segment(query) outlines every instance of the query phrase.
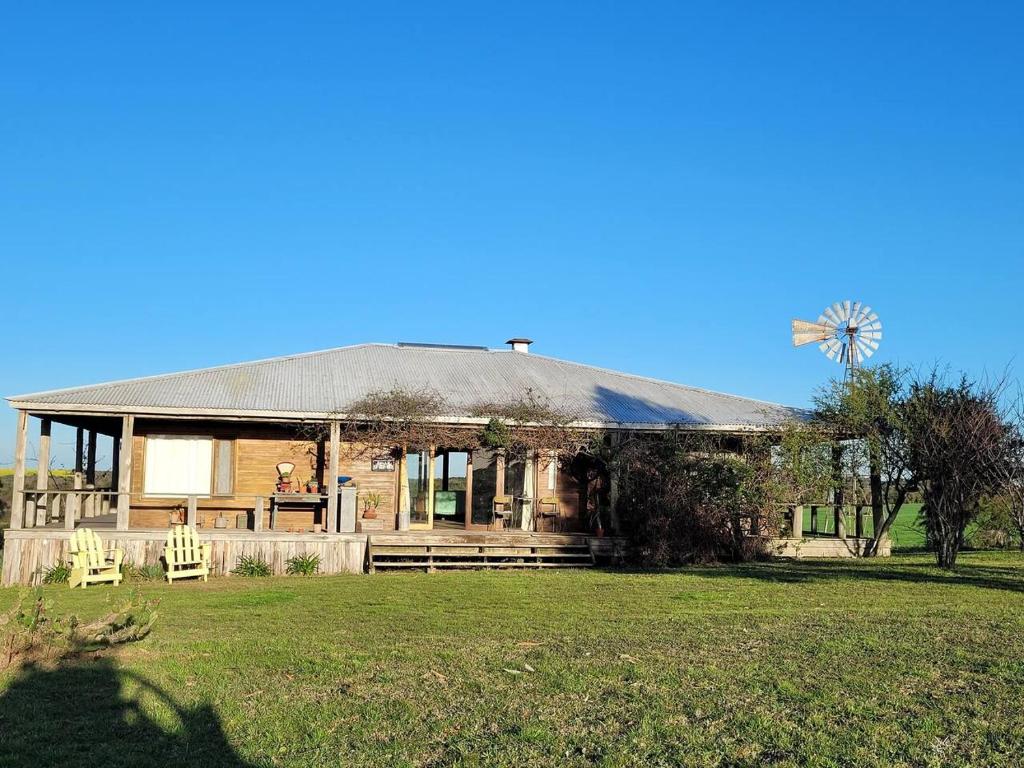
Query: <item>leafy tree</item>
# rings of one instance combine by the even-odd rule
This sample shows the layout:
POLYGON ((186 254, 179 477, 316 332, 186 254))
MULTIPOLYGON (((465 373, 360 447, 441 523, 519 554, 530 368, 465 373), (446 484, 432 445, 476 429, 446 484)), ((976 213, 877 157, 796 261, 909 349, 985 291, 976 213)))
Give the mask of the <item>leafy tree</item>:
POLYGON ((873 534, 864 554, 877 555, 879 544, 895 520, 916 483, 910 464, 908 430, 910 426, 905 418, 904 404, 907 397, 909 376, 907 370, 888 365, 855 369, 850 379, 834 380, 815 396, 815 421, 837 438, 845 440, 844 453, 855 477, 868 476, 873 517, 873 534))

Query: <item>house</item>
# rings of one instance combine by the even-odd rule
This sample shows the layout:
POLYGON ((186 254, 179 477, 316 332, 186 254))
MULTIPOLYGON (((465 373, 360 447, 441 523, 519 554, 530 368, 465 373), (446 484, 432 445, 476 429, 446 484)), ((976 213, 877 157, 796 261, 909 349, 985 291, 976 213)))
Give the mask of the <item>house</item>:
POLYGON ((279 571, 288 557, 302 550, 320 553, 324 572, 362 571, 397 546, 449 547, 453 560, 462 547, 482 556, 485 546, 529 547, 537 562, 561 554, 554 547, 595 547, 592 491, 544 448, 511 458, 498 449, 481 449, 477 437, 490 420, 480 404, 519 402, 527 392, 579 430, 706 430, 725 434, 776 429, 796 413, 787 407, 531 354, 529 339, 511 339, 507 349, 427 344, 366 344, 205 369, 8 397, 18 414, 14 497, 1 582, 24 583, 63 555, 71 530, 82 525, 104 529, 135 564, 158 560, 169 525, 178 520, 196 525, 213 542, 214 572, 229 572, 240 553, 263 555, 279 571), (365 416, 353 413, 353 407, 382 392, 438 392, 445 406, 431 419, 446 426, 445 444, 373 446, 363 432, 365 416), (29 425, 38 425, 38 467, 49 466, 52 424, 72 426, 77 437, 76 464, 70 488, 53 488, 45 470, 37 474, 33 489, 25 486, 29 425), (96 487, 96 459, 99 453, 112 456, 110 487, 96 487))

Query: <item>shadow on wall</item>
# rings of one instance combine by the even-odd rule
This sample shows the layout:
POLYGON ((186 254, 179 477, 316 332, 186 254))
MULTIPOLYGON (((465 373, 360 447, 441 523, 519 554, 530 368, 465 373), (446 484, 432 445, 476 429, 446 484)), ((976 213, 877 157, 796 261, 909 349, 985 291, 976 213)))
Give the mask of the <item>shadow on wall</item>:
POLYGON ((166 692, 137 675, 118 668, 110 659, 86 659, 64 662, 53 668, 35 664, 25 666, 17 673, 0 699, 0 766, 119 766, 170 765, 239 767, 254 765, 241 759, 226 739, 217 712, 207 704, 188 709, 179 706, 166 692))

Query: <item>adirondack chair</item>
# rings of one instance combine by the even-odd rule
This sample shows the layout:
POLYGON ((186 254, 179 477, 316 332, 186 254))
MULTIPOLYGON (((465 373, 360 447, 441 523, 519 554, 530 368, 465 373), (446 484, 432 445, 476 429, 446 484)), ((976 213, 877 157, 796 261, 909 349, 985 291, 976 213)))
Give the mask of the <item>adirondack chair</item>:
POLYGON ((116 548, 105 550, 99 536, 90 528, 79 528, 73 532, 69 542, 69 549, 72 565, 68 583, 71 588, 80 586, 84 589, 88 583, 111 582, 117 587, 122 579, 121 568, 124 553, 122 549, 116 548))
POLYGON ((170 584, 175 579, 197 576, 206 582, 209 573, 210 545, 199 541, 198 535, 193 527, 178 524, 172 527, 168 534, 165 550, 165 559, 167 568, 166 577, 170 584))

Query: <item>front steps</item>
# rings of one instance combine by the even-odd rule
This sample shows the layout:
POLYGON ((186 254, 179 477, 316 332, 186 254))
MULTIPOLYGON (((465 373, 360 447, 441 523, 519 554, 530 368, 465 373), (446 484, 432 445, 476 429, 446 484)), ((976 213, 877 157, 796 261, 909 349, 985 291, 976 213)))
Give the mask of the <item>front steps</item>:
POLYGON ((593 567, 594 557, 586 537, 566 535, 510 534, 429 534, 401 533, 368 536, 367 551, 368 569, 370 573, 386 570, 422 570, 426 571, 474 569, 529 569, 593 567))

